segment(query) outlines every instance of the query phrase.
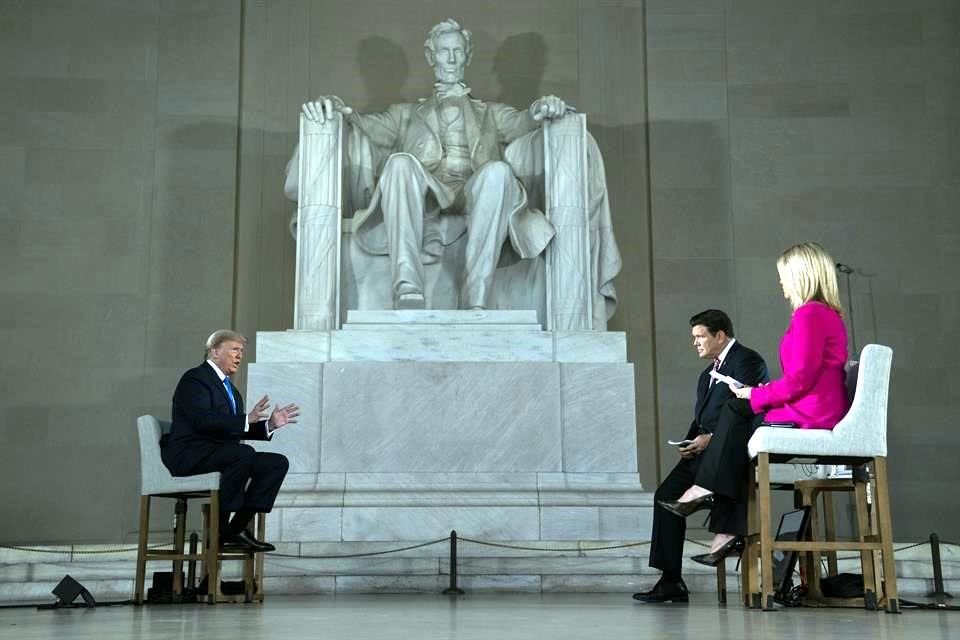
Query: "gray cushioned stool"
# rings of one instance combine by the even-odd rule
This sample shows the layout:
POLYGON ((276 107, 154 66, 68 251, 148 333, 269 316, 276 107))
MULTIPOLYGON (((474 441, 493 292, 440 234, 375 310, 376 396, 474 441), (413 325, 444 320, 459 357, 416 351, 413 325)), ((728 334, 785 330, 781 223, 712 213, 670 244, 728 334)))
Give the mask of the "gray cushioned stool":
MULTIPOLYGON (((162 433, 170 428, 169 421, 161 421, 150 415, 142 415, 137 420, 139 442, 141 475, 139 537, 134 600, 138 605, 143 603, 146 562, 164 560, 173 562, 173 597, 176 602, 182 594, 182 565, 184 561, 202 562, 208 579, 206 601, 211 604, 221 601, 234 601, 233 597, 222 595, 220 587, 220 561, 227 559, 244 560, 245 601, 262 601, 262 555, 244 551, 219 550, 219 497, 220 473, 216 472, 182 477, 171 476, 161 459, 159 441, 162 433), (148 544, 151 498, 168 498, 176 500, 173 549, 151 549, 148 544), (202 549, 197 553, 184 553, 187 500, 197 498, 209 501, 209 506, 205 505, 202 549)), ((265 522, 263 514, 258 514, 258 532, 262 539, 265 522)))

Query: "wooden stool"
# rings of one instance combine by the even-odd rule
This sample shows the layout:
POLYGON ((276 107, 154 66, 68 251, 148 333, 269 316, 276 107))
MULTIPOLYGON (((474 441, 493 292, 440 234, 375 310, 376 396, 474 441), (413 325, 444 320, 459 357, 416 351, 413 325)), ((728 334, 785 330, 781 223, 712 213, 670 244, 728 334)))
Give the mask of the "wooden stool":
MULTIPOLYGON (((220 587, 219 570, 221 560, 244 560, 245 592, 242 597, 245 602, 263 602, 263 554, 244 551, 219 551, 219 494, 220 474, 216 472, 191 476, 173 477, 161 461, 159 442, 162 433, 170 428, 170 421, 162 421, 150 415, 139 416, 137 424, 140 450, 141 490, 138 547, 135 581, 134 603, 139 605, 143 603, 147 561, 172 561, 172 602, 182 602, 184 586, 182 576, 183 562, 202 562, 208 576, 208 587, 205 598, 208 603, 237 601, 239 596, 224 596, 220 587), (148 543, 151 502, 153 498, 176 499, 173 549, 152 549, 148 543), (190 499, 208 500, 203 509, 202 551, 184 552, 187 506, 190 499)), ((257 535, 261 540, 265 534, 265 514, 257 514, 257 535)))
MULTIPOLYGON (((750 606, 773 610, 772 553, 776 550, 815 553, 818 560, 820 552, 855 551, 860 553, 865 589, 864 607, 871 608, 882 606, 890 613, 899 612, 887 476, 887 409, 892 358, 892 349, 883 345, 869 344, 862 349, 859 361, 848 368, 846 384, 853 398, 848 413, 831 429, 784 429, 762 425, 756 429, 748 443, 748 454, 754 461, 756 487, 748 486, 748 532, 744 581, 744 600, 750 606), (771 464, 793 462, 801 460, 821 464, 844 464, 855 468, 868 466, 872 470, 875 526, 870 525, 866 483, 849 480, 847 486, 856 496, 859 529, 856 540, 842 541, 835 538, 824 540, 774 541, 771 523, 771 464), (876 554, 882 560, 883 580, 877 575, 876 554)), ((819 485, 819 492, 839 490, 842 486, 842 479, 830 479, 831 484, 819 485)))
MULTIPOLYGON (((833 491, 853 492, 854 488, 849 479, 816 478, 797 480, 792 484, 784 483, 775 483, 770 486, 775 490, 794 490, 794 506, 797 508, 808 507, 810 515, 809 526, 807 534, 809 540, 833 540, 836 536, 836 523, 832 495, 833 491)), ((808 597, 820 599, 824 598, 820 590, 819 558, 826 557, 828 564, 827 576, 835 576, 838 572, 837 551, 829 550, 818 554, 804 553, 800 569, 802 578, 808 586, 808 597)), ((725 560, 717 566, 718 601, 721 605, 727 603, 725 560)), ((742 591, 742 600, 746 606, 751 607, 751 601, 747 591, 742 591)))
MULTIPOLYGON (((808 539, 812 541, 833 541, 837 539, 832 494, 836 492, 853 493, 857 517, 857 539, 861 542, 877 539, 877 524, 871 513, 869 498, 871 494, 867 466, 862 466, 859 473, 850 478, 834 478, 800 481, 796 483, 796 500, 799 506, 812 506, 808 539), (818 497, 822 498, 823 508, 822 524, 815 506, 818 497)), ((873 610, 878 607, 877 594, 883 592, 883 584, 877 571, 879 551, 861 551, 861 562, 864 579, 865 593, 863 598, 835 598, 824 596, 821 589, 821 558, 827 557, 827 576, 836 576, 838 572, 837 550, 829 549, 804 553, 801 571, 808 587, 807 600, 811 603, 818 603, 830 606, 858 606, 873 610)))
POLYGON ((750 493, 748 511, 750 535, 745 553, 746 569, 744 573, 744 601, 747 606, 769 610, 773 608, 773 591, 771 558, 774 550, 804 552, 803 572, 808 582, 810 601, 832 606, 858 606, 873 610, 883 606, 888 612, 899 612, 886 483, 886 459, 882 457, 857 462, 856 467, 870 466, 874 468, 872 494, 876 498, 875 519, 871 519, 867 497, 869 483, 846 478, 801 481, 797 490, 798 501, 804 506, 811 506, 811 524, 808 541, 774 541, 770 522, 770 485, 763 483, 769 472, 762 467, 769 464, 769 454, 759 453, 757 490, 750 493), (841 599, 824 597, 820 588, 820 559, 823 553, 828 557, 830 575, 835 575, 837 570, 836 552, 843 550, 857 551, 860 555, 865 591, 863 598, 841 599), (857 533, 855 540, 837 540, 832 501, 828 494, 835 491, 854 492, 857 513, 857 533), (816 509, 816 498, 822 495, 824 499, 823 535, 816 509), (882 564, 883 580, 876 569, 882 564))
MULTIPOLYGON (((184 553, 186 518, 188 501, 192 499, 207 499, 218 513, 220 474, 216 472, 182 477, 173 477, 162 463, 159 444, 162 433, 170 429, 170 421, 162 421, 150 415, 142 415, 137 421, 140 457, 141 487, 138 550, 134 590, 134 601, 138 606, 144 601, 144 586, 147 562, 165 560, 173 562, 172 589, 172 601, 181 601, 183 592, 182 575, 183 561, 213 560, 210 548, 216 550, 216 543, 211 547, 205 546, 202 553, 184 553), (152 549, 148 543, 151 502, 154 498, 176 499, 175 513, 173 550, 152 549)), ((213 541, 218 540, 217 531, 212 531, 213 541)))
POLYGON ((188 499, 199 498, 218 502, 218 491, 202 491, 173 494, 141 495, 140 524, 135 582, 134 602, 138 605, 143 604, 147 561, 172 561, 172 603, 182 602, 184 585, 182 573, 184 561, 209 561, 206 545, 202 552, 185 553, 185 525, 188 499), (151 499, 160 497, 176 499, 173 549, 153 549, 148 545, 150 505, 151 499))
MULTIPOLYGON (((203 560, 199 574, 207 577, 207 603, 212 604, 220 602, 255 602, 262 603, 264 599, 263 574, 263 553, 237 549, 219 549, 212 557, 208 554, 200 555, 203 560), (234 560, 243 561, 243 572, 244 592, 240 594, 224 594, 222 590, 222 580, 220 562, 234 560)), ((212 540, 219 540, 219 515, 217 507, 211 503, 203 505, 203 545, 205 550, 213 544, 212 540)), ((257 513, 256 518, 256 537, 261 540, 265 537, 265 513, 257 513)))

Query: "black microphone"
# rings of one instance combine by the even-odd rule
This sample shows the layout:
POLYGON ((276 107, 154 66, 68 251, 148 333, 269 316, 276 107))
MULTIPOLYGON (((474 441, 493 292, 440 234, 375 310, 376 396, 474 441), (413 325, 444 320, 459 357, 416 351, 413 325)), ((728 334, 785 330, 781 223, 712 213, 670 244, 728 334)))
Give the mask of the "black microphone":
POLYGON ((854 268, 842 263, 837 262, 836 265, 836 269, 841 273, 846 274, 850 274, 854 273, 854 268))

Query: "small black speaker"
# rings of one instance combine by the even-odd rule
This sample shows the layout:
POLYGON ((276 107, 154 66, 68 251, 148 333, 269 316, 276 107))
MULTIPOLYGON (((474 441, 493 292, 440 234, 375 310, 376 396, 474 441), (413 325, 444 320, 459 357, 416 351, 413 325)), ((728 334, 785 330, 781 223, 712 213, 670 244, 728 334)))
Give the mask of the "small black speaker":
POLYGON ((90 592, 77 581, 69 575, 66 575, 55 587, 51 592, 58 598, 57 602, 52 605, 55 607, 69 605, 79 596, 83 599, 86 607, 95 607, 96 603, 94 598, 90 592))

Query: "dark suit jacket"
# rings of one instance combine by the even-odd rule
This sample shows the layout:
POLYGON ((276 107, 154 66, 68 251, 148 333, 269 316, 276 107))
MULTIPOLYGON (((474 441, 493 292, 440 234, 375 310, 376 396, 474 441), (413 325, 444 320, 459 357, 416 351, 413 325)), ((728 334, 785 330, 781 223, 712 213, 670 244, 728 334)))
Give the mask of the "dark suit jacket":
POLYGON ((257 440, 269 440, 264 420, 251 425, 248 432, 243 432, 247 423, 242 396, 236 387, 232 387, 238 413, 233 413, 229 398, 223 384, 212 367, 205 362, 184 373, 175 390, 172 402, 172 421, 170 433, 164 435, 160 440, 162 459, 173 475, 190 475, 192 467, 202 458, 209 455, 211 448, 222 444, 246 439, 257 440))
MULTIPOLYGON (((713 367, 712 363, 699 375, 694 417, 686 437, 691 439, 702 433, 713 433, 716 428, 721 409, 730 398, 734 397, 728 386, 722 383, 709 384, 711 379, 709 374, 713 367)), ((755 386, 769 380, 766 363, 758 353, 736 341, 731 347, 718 372, 727 375, 749 386, 755 386)))

